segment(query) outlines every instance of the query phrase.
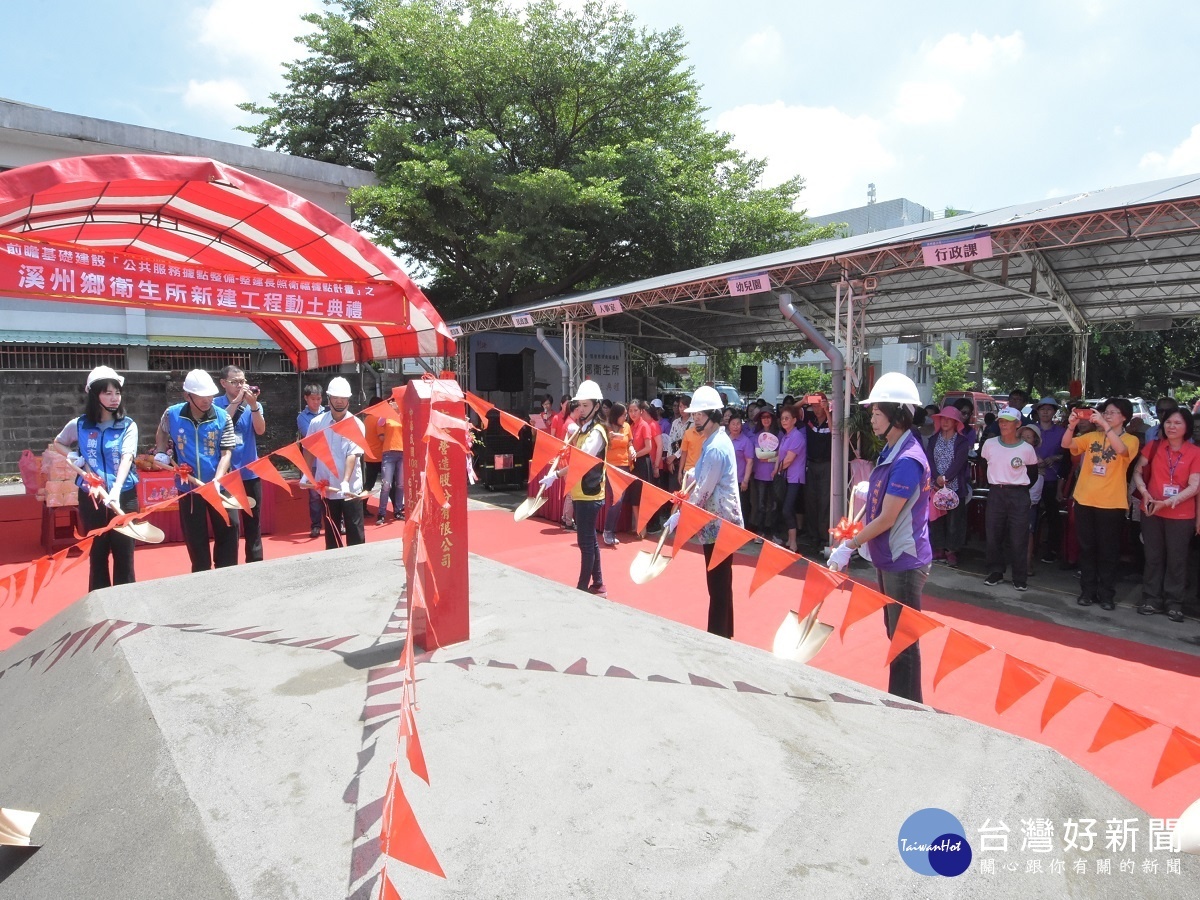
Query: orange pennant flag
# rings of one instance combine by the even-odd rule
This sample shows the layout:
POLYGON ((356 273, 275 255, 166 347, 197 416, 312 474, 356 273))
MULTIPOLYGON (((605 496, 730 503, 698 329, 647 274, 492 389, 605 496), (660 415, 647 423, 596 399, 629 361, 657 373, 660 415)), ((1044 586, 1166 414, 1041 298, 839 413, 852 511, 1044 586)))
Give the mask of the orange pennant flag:
POLYGON ((391 399, 395 401, 397 405, 402 407, 408 388, 408 384, 393 387, 391 395, 391 399))
POLYGON ((386 864, 380 872, 380 889, 377 900, 403 900, 388 876, 386 866, 386 864))
POLYGON ((263 457, 249 464, 245 468, 252 473, 258 476, 263 480, 276 485, 290 494, 291 486, 278 470, 268 457, 263 457))
POLYGON ((336 461, 326 435, 323 430, 308 436, 300 442, 301 446, 326 465, 331 474, 330 481, 337 480, 343 466, 339 466, 336 461))
POLYGON ((993 648, 988 645, 956 629, 949 628, 946 642, 943 648, 937 669, 932 683, 935 690, 942 679, 971 660, 993 648))
POLYGON ((852 584, 847 577, 833 572, 813 562, 809 562, 805 574, 797 616, 802 621, 818 606, 828 598, 835 590, 852 584))
POLYGON ((594 468, 603 464, 600 460, 576 447, 571 447, 567 471, 564 476, 564 490, 569 491, 582 480, 582 478, 594 468))
POLYGON ((1155 720, 1142 716, 1123 706, 1113 702, 1097 730, 1092 743, 1087 752, 1094 753, 1112 743, 1132 736, 1156 724, 1155 720))
POLYGON ((755 591, 770 579, 783 571, 802 557, 772 542, 768 541, 762 545, 748 594, 753 595, 755 591))
POLYGON ((753 534, 745 529, 731 522, 722 520, 707 568, 711 570, 752 540, 753 534))
POLYGON ((495 407, 490 402, 471 393, 467 393, 465 397, 466 402, 477 415, 480 419, 482 424, 486 426, 488 419, 488 412, 495 407))
POLYGON ((529 467, 529 478, 531 482, 542 477, 547 466, 551 461, 561 454, 565 447, 564 443, 545 431, 534 430, 535 438, 531 461, 529 467))
POLYGON ((15 571, 12 575, 12 586, 14 603, 19 600, 24 588, 27 579, 32 570, 32 566, 28 565, 15 571))
POLYGON ((1053 681, 1042 712, 1040 730, 1044 730, 1048 723, 1074 699, 1084 693, 1091 693, 1086 689, 1060 676, 1056 676, 1053 681))
MULTIPOLYGON (((395 416, 395 411, 391 406, 389 402, 385 400, 366 407, 358 411, 357 416, 361 419, 367 416, 375 416, 381 418, 391 415, 395 416)), ((346 418, 341 421, 346 421, 346 418)))
POLYGON ((628 470, 606 463, 606 472, 611 489, 614 503, 620 500, 629 486, 637 480, 628 470))
POLYGON ((470 452, 471 439, 469 435, 469 426, 467 421, 430 408, 426 432, 426 439, 433 439, 458 444, 465 452, 470 452))
POLYGON ((35 600, 38 593, 51 576, 54 566, 54 562, 52 558, 48 557, 41 557, 34 562, 33 583, 31 597, 31 603, 35 600))
POLYGON ((316 480, 297 442, 293 442, 274 451, 272 455, 279 456, 293 463, 310 484, 315 485, 316 480))
POLYGON ((900 605, 900 611, 895 630, 893 634, 885 664, 891 664, 899 654, 916 642, 925 634, 937 627, 941 627, 941 623, 908 606, 900 605))
MULTIPOLYGON (((84 560, 89 558, 90 551, 93 543, 94 538, 88 537, 76 544, 74 548, 79 550, 79 555, 75 557, 69 557, 64 563, 59 574, 64 574, 84 560)), ((73 549, 68 547, 68 554, 70 549, 73 549)))
POLYGON ((680 517, 676 527, 673 544, 674 553, 678 554, 683 546, 703 527, 717 517, 713 514, 688 502, 684 502, 680 507, 680 517))
POLYGON ((1171 731, 1153 776, 1152 787, 1200 763, 1200 738, 1199 738, 1175 726, 1171 731))
POLYGON ((230 523, 228 513, 221 499, 217 486, 215 482, 208 482, 194 489, 194 493, 200 496, 222 516, 227 525, 230 523))
POLYGON ((997 714, 1002 713, 1012 706, 1019 699, 1039 685, 1049 673, 1044 669, 1005 654, 996 698, 995 707, 997 714))
MULTIPOLYGON (((353 443, 365 452, 369 452, 368 444, 363 432, 363 425, 360 420, 353 416, 347 415, 342 420, 329 426, 329 430, 334 432, 353 443)), ((392 411, 388 405, 388 412, 392 411)))
POLYGON ((650 520, 661 507, 671 499, 671 495, 667 492, 648 482, 643 481, 641 489, 636 526, 637 533, 645 532, 650 520))
POLYGON ((430 783, 427 767, 416 726, 415 720, 410 703, 405 710, 407 725, 406 755, 411 771, 427 783, 430 783))
POLYGON ((13 580, 11 576, 0 578, 0 607, 4 606, 13 594, 13 580))
POLYGON ((252 516, 256 513, 250 508, 250 502, 243 483, 240 472, 235 471, 226 474, 219 482, 222 486, 239 504, 246 514, 252 516))
POLYGON ((498 410, 500 423, 504 430, 514 437, 519 437, 522 430, 527 427, 527 423, 515 416, 502 410, 498 410))
POLYGON ((394 859, 444 878, 444 873, 416 820, 396 773, 393 762, 385 807, 385 813, 380 838, 383 853, 394 859))
POLYGON ((429 497, 438 507, 443 509, 448 508, 449 503, 439 477, 436 466, 430 464, 431 461, 427 460, 425 471, 425 479, 429 497))
MULTIPOLYGON (((839 638, 843 638, 849 627, 883 608, 890 601, 877 591, 858 583, 854 582, 843 620, 839 630, 839 638)), ((810 563, 809 572, 814 567, 810 563)), ((801 618, 807 616, 807 611, 801 618)), ((808 580, 806 577, 806 590, 808 580)))

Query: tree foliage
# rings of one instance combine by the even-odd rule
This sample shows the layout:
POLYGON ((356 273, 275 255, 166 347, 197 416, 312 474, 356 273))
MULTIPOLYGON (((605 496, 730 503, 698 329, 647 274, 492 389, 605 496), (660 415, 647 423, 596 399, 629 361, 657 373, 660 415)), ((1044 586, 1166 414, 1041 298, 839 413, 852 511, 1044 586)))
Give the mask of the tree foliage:
POLYGON ((930 363, 934 376, 933 394, 935 398, 940 398, 950 391, 961 391, 974 389, 974 382, 968 375, 972 362, 970 347, 965 343, 961 343, 953 355, 947 353, 940 347, 935 346, 931 355, 930 363))
POLYGON ((748 158, 732 147, 730 135, 708 130, 680 30, 648 31, 620 8, 593 2, 576 12, 539 0, 518 11, 502 0, 329 0, 329 12, 306 17, 317 29, 302 40, 309 55, 286 66, 287 87, 264 104, 244 105, 264 119, 250 128, 258 146, 374 171, 379 185, 358 189, 350 197, 357 216, 383 243, 420 264, 432 280, 430 295, 446 314, 467 314, 776 250, 832 235, 832 229, 815 227, 793 207, 804 183, 798 176, 774 188, 760 187, 765 161, 748 158))
POLYGON ((818 366, 799 366, 789 370, 787 378, 787 392, 796 397, 801 397, 806 394, 821 392, 829 393, 832 389, 832 373, 822 371, 818 366))

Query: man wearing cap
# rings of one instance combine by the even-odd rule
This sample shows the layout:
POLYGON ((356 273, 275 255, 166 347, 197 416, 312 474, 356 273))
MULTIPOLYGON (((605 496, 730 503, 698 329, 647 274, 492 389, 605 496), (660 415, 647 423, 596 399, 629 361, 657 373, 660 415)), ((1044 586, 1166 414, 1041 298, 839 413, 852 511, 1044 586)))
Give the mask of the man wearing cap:
MULTIPOLYGON (((302 439, 307 436, 309 426, 314 419, 326 412, 326 408, 321 404, 322 390, 320 384, 310 383, 305 385, 303 391, 304 405, 297 417, 297 430, 298 438, 302 439)), ((321 536, 324 507, 319 496, 314 490, 309 492, 310 538, 315 538, 321 536)))
POLYGON ((223 370, 220 381, 224 394, 215 398, 214 405, 226 411, 232 421, 236 443, 232 455, 231 468, 239 471, 247 497, 253 501, 254 509, 231 514, 240 516, 240 529, 244 538, 244 562, 262 561, 263 555, 260 520, 262 505, 262 485, 259 476, 244 467, 258 460, 256 438, 266 432, 265 414, 256 389, 247 385, 245 373, 238 366, 229 365, 223 370))
POLYGON ((1003 582, 1006 559, 1011 564, 1013 585, 1017 591, 1027 591, 1028 559, 1028 541, 1030 514, 1030 485, 1036 480, 1038 459, 1036 450, 1017 435, 1021 420, 1020 409, 1007 406, 996 415, 1000 436, 986 440, 980 453, 987 463, 987 477, 989 488, 986 511, 986 564, 989 574, 984 583, 990 587, 1003 582))
POLYGON ((330 428, 348 417, 354 421, 360 436, 365 444, 365 425, 348 411, 352 391, 347 380, 341 376, 331 379, 326 391, 329 405, 328 411, 313 419, 308 428, 308 436, 327 429, 326 438, 336 469, 331 470, 325 462, 315 457, 305 448, 304 453, 317 480, 326 484, 324 500, 326 508, 325 541, 326 549, 334 549, 341 545, 340 533, 343 526, 347 545, 365 544, 364 501, 362 495, 363 474, 361 462, 363 451, 359 445, 330 428))
POLYGON ((202 497, 194 492, 194 488, 221 478, 230 470, 236 441, 232 420, 225 410, 213 404, 219 391, 208 372, 198 369, 188 372, 183 384, 186 401, 167 408, 160 420, 156 434, 156 461, 164 465, 187 468, 187 474, 176 471, 180 520, 193 572, 236 565, 238 561, 238 516, 229 514, 229 522, 202 497), (168 441, 171 445, 173 457, 167 455, 168 441), (210 551, 209 532, 211 526, 213 544, 210 551))
POLYGON ((1038 467, 1044 479, 1039 506, 1039 518, 1046 521, 1046 542, 1039 558, 1044 562, 1053 562, 1061 544, 1062 528, 1060 513, 1061 498, 1059 494, 1066 456, 1061 444, 1066 429, 1053 421, 1060 406, 1053 396, 1046 396, 1039 400, 1035 408, 1036 427, 1039 431, 1041 440, 1037 448, 1038 467))

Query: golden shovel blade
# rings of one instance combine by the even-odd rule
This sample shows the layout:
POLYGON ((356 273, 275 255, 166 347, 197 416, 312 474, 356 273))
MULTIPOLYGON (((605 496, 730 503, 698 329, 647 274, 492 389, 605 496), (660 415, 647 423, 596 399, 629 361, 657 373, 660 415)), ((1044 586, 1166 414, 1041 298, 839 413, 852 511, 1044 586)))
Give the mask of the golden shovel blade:
POLYGON ((640 551, 635 557, 630 566, 630 578, 636 584, 645 584, 662 573, 672 558, 662 555, 662 550, 669 532, 664 529, 653 552, 640 551))
POLYGON ((147 521, 133 521, 117 527, 114 530, 133 539, 144 542, 154 544, 162 543, 165 537, 164 532, 158 527, 147 521))
MULTIPOLYGON (((242 510, 242 507, 238 500, 232 496, 226 495, 222 495, 222 501, 227 510, 242 510)), ((249 508, 253 510, 256 506, 256 500, 252 497, 247 497, 249 508)))
POLYGON ((514 510, 514 520, 519 522, 529 518, 545 503, 544 489, 539 489, 538 493, 532 497, 528 497, 514 510))
POLYGON ((796 612, 789 610, 776 633, 773 644, 773 652, 776 656, 806 664, 815 657, 833 631, 833 627, 818 620, 817 616, 820 608, 820 604, 801 622, 796 612))

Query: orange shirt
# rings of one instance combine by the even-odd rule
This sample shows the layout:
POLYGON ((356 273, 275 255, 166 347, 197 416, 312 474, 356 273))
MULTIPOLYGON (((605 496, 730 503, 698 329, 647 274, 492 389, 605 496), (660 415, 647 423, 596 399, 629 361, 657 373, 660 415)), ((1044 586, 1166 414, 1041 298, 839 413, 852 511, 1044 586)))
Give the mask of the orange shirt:
POLYGON ((396 451, 404 451, 402 422, 398 415, 389 414, 387 418, 380 420, 382 431, 381 443, 383 452, 396 451))
POLYGON ((606 462, 619 467, 627 469, 631 468, 630 455, 630 446, 632 434, 629 423, 625 422, 619 429, 610 428, 608 449, 606 455, 606 462))
POLYGON ((685 432, 681 440, 680 453, 681 464, 679 470, 680 476, 695 467, 700 455, 704 440, 695 427, 690 427, 685 432))
POLYGON ((375 462, 380 462, 382 457, 381 439, 379 433, 379 417, 373 414, 364 415, 366 433, 365 438, 367 445, 367 449, 364 455, 366 461, 375 462))

